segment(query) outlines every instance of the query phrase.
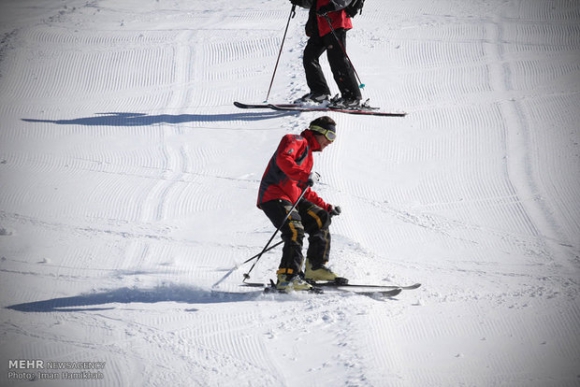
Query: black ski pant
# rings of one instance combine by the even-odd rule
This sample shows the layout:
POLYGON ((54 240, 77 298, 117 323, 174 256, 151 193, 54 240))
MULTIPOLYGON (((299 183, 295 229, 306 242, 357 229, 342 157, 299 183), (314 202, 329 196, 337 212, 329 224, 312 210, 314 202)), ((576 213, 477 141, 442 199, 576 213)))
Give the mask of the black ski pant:
POLYGON ((344 99, 360 99, 362 98, 358 83, 352 66, 345 53, 346 47, 346 35, 347 31, 344 29, 336 29, 334 33, 329 33, 322 37, 313 34, 309 39, 303 53, 303 64, 305 71, 307 83, 312 93, 330 95, 330 91, 321 67, 319 61, 320 56, 326 51, 329 64, 335 81, 344 99))
MULTIPOLYGON (((307 200, 303 199, 290 214, 287 220, 280 229, 282 239, 284 243, 282 257, 279 267, 278 273, 292 275, 302 273, 303 257, 302 250, 305 233, 309 234, 307 256, 313 267, 328 263, 331 240, 329 229, 331 218, 327 211, 307 200)), ((276 228, 280 227, 285 217, 292 208, 292 203, 284 200, 274 200, 261 204, 261 208, 276 228)))

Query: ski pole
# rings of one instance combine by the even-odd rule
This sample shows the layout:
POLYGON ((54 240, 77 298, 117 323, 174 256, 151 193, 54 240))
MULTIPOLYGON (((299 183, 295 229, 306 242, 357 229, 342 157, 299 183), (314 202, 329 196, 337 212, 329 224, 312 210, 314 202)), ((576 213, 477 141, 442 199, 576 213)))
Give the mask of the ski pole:
MULTIPOLYGON (((283 243, 283 241, 278 241, 274 246, 269 246, 269 245, 281 228, 286 222, 292 212, 303 197, 308 187, 306 187, 302 192, 300 196, 296 202, 286 216, 281 224, 274 233, 260 253, 257 254, 251 257, 239 265, 236 265, 231 269, 218 281, 212 286, 212 289, 216 287, 226 279, 235 271, 242 265, 251 261, 255 259, 259 260, 263 254, 273 249, 283 243)), ((244 281, 250 278, 249 274, 257 263, 257 260, 252 266, 248 272, 244 274, 244 281)))
POLYGON ((283 243, 283 241, 279 241, 274 245, 269 247, 264 251, 253 256, 242 263, 243 264, 247 263, 257 258, 262 254, 267 252, 273 249, 283 243))
POLYGON ((215 288, 227 278, 236 270, 242 265, 247 263, 257 258, 262 254, 271 250, 275 248, 283 243, 283 241, 280 241, 274 245, 267 248, 266 250, 251 257, 245 261, 238 265, 236 265, 231 269, 218 281, 213 285, 212 284, 212 288, 215 288))
POLYGON ((357 71, 352 62, 346 51, 346 49, 342 43, 339 39, 334 28, 333 29, 332 23, 330 18, 327 14, 323 14, 329 26, 332 33, 342 50, 344 54, 352 69, 357 81, 359 84, 359 88, 364 89, 365 85, 366 84, 362 83, 357 71))
POLYGON ((291 214, 297 206, 302 199, 309 187, 308 184, 302 191, 299 197, 288 212, 283 220, 280 225, 273 234, 263 249, 258 255, 256 260, 253 264, 248 272, 244 274, 244 278, 243 282, 250 278, 249 274, 253 269, 260 259, 262 255, 266 252, 271 242, 280 230, 285 224, 291 214))
POLYGON ((277 69, 283 48, 285 41, 288 29, 290 22, 291 19, 295 17, 296 13, 295 10, 296 6, 297 5, 293 4, 291 10, 286 26, 281 45, 279 51, 277 59, 269 87, 265 101, 266 102, 268 102, 269 97, 272 87, 277 70, 277 69))

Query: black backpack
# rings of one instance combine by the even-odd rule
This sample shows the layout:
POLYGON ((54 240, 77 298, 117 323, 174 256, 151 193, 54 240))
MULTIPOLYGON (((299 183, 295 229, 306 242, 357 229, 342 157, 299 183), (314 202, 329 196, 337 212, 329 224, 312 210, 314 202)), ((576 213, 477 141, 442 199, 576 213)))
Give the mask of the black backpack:
POLYGON ((352 18, 356 16, 358 13, 362 14, 362 9, 364 5, 364 0, 353 0, 351 4, 348 5, 345 9, 346 13, 352 18))

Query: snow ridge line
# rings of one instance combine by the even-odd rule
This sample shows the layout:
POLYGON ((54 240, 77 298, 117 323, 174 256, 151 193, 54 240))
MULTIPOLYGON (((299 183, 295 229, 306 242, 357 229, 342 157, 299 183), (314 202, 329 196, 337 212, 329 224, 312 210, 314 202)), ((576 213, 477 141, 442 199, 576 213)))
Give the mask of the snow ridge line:
MULTIPOLYGON (((506 124, 504 128, 506 153, 505 176, 510 185, 512 192, 520 198, 519 205, 519 214, 514 214, 531 227, 533 233, 543 240, 547 237, 554 240, 566 240, 567 238, 558 231, 559 226, 546 202, 542 200, 529 201, 523 199, 535 197, 542 187, 538 179, 537 170, 531 160, 528 152, 521 151, 525 149, 533 149, 537 147, 535 140, 530 133, 530 124, 527 120, 519 101, 507 101, 497 105, 506 124), (539 229, 544 230, 541 236, 539 229)), ((500 67, 490 66, 490 81, 494 90, 509 92, 513 90, 511 74, 514 70, 510 61, 505 61, 506 54, 503 23, 501 19, 487 24, 486 29, 487 39, 495 44, 487 45, 488 54, 497 59, 494 63, 505 63, 500 67)), ((532 62, 530 66, 536 66, 532 62)))

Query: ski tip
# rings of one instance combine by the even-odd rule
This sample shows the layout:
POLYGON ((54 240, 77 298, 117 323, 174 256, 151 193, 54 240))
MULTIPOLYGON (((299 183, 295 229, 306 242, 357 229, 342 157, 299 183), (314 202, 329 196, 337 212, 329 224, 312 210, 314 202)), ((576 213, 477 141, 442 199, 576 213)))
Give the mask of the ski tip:
POLYGON ((404 289, 399 288, 397 289, 395 289, 390 292, 389 292, 384 296, 391 298, 389 297, 394 297, 400 294, 403 290, 404 289))

